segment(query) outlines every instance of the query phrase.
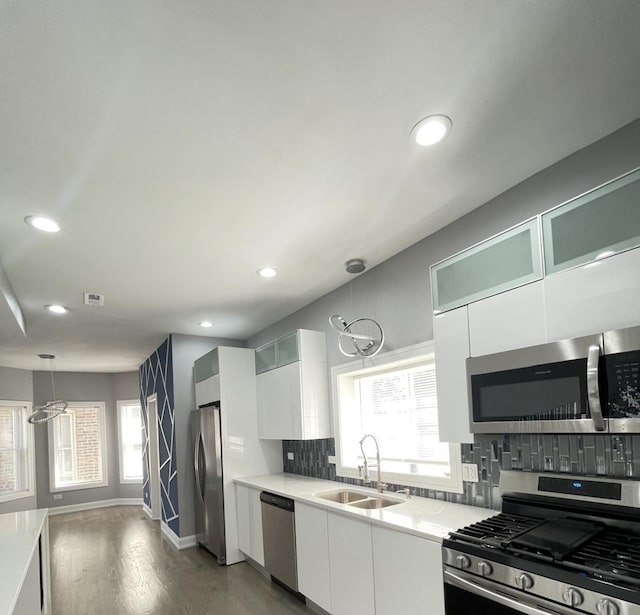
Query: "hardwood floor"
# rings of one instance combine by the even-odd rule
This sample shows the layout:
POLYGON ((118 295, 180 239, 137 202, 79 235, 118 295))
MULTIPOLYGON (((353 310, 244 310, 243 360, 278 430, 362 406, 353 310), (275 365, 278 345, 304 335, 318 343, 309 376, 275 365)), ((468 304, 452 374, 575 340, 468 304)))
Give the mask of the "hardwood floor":
POLYGON ((189 615, 214 614, 218 615, 309 614, 311 610, 245 563, 220 567, 211 555, 202 548, 194 548, 178 551, 160 533, 159 523, 151 521, 137 506, 122 506, 50 517, 52 597, 54 615, 189 615))

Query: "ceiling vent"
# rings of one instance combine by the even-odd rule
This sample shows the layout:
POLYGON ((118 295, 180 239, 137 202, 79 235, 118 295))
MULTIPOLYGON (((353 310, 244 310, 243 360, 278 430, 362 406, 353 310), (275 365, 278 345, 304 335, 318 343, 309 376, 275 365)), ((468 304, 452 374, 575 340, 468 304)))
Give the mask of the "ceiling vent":
POLYGON ((95 293, 84 292, 84 304, 94 306, 104 306, 104 295, 95 293))

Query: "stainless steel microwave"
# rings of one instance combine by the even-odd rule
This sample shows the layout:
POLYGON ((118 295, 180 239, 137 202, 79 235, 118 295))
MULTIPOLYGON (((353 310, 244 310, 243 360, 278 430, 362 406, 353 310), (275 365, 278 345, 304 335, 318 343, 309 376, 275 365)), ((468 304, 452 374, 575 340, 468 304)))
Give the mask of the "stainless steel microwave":
POLYGON ((495 354, 468 358, 466 363, 467 367, 471 431, 475 433, 569 433, 602 432, 619 433, 640 432, 640 326, 621 330, 607 332, 495 354))

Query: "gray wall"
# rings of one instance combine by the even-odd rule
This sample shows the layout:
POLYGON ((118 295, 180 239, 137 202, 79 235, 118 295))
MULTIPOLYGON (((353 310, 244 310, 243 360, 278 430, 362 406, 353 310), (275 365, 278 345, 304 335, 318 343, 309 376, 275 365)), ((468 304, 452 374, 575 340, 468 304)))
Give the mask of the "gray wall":
POLYGON ((194 500, 194 480, 193 457, 189 419, 191 410, 196 408, 193 369, 194 361, 217 346, 244 347, 244 343, 239 340, 172 334, 174 391, 175 405, 174 425, 177 451, 178 492, 180 531, 180 537, 195 535, 194 500))
POLYGON ((379 320, 385 332, 385 349, 390 350, 433 339, 429 273, 429 266, 470 246, 640 165, 640 119, 622 129, 531 177, 474 211, 354 279, 352 283, 355 309, 351 310, 348 283, 248 339, 247 346, 254 348, 291 330, 305 328, 327 331, 328 365, 342 364, 347 360, 338 352, 336 335, 329 327, 327 319, 332 313, 339 313, 348 319, 352 316, 368 316, 379 320))
MULTIPOLYGON (((0 366, 0 400, 23 401, 33 401, 33 380, 31 371, 0 366)), ((34 496, 8 502, 0 503, 0 514, 4 513, 35 509, 36 507, 36 496, 34 496)))
MULTIPOLYGON (((48 424, 37 425, 35 438, 36 444, 37 500, 38 508, 73 505, 119 498, 142 498, 142 484, 119 484, 119 465, 116 405, 117 400, 139 400, 139 384, 137 372, 118 374, 55 372, 56 396, 67 401, 101 401, 105 403, 106 417, 107 467, 108 486, 60 492, 62 500, 54 500, 49 488, 48 424)), ((33 373, 33 396, 35 405, 50 400, 52 395, 50 373, 37 371, 33 373)))

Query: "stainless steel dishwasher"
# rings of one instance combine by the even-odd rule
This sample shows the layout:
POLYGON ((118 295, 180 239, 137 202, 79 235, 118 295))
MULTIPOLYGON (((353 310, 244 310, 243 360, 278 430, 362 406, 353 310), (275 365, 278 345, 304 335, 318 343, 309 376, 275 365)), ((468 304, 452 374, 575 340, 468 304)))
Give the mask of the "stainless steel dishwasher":
POLYGON ((262 520, 265 568, 274 579, 294 591, 298 592, 294 507, 294 500, 263 491, 260 495, 262 520))

